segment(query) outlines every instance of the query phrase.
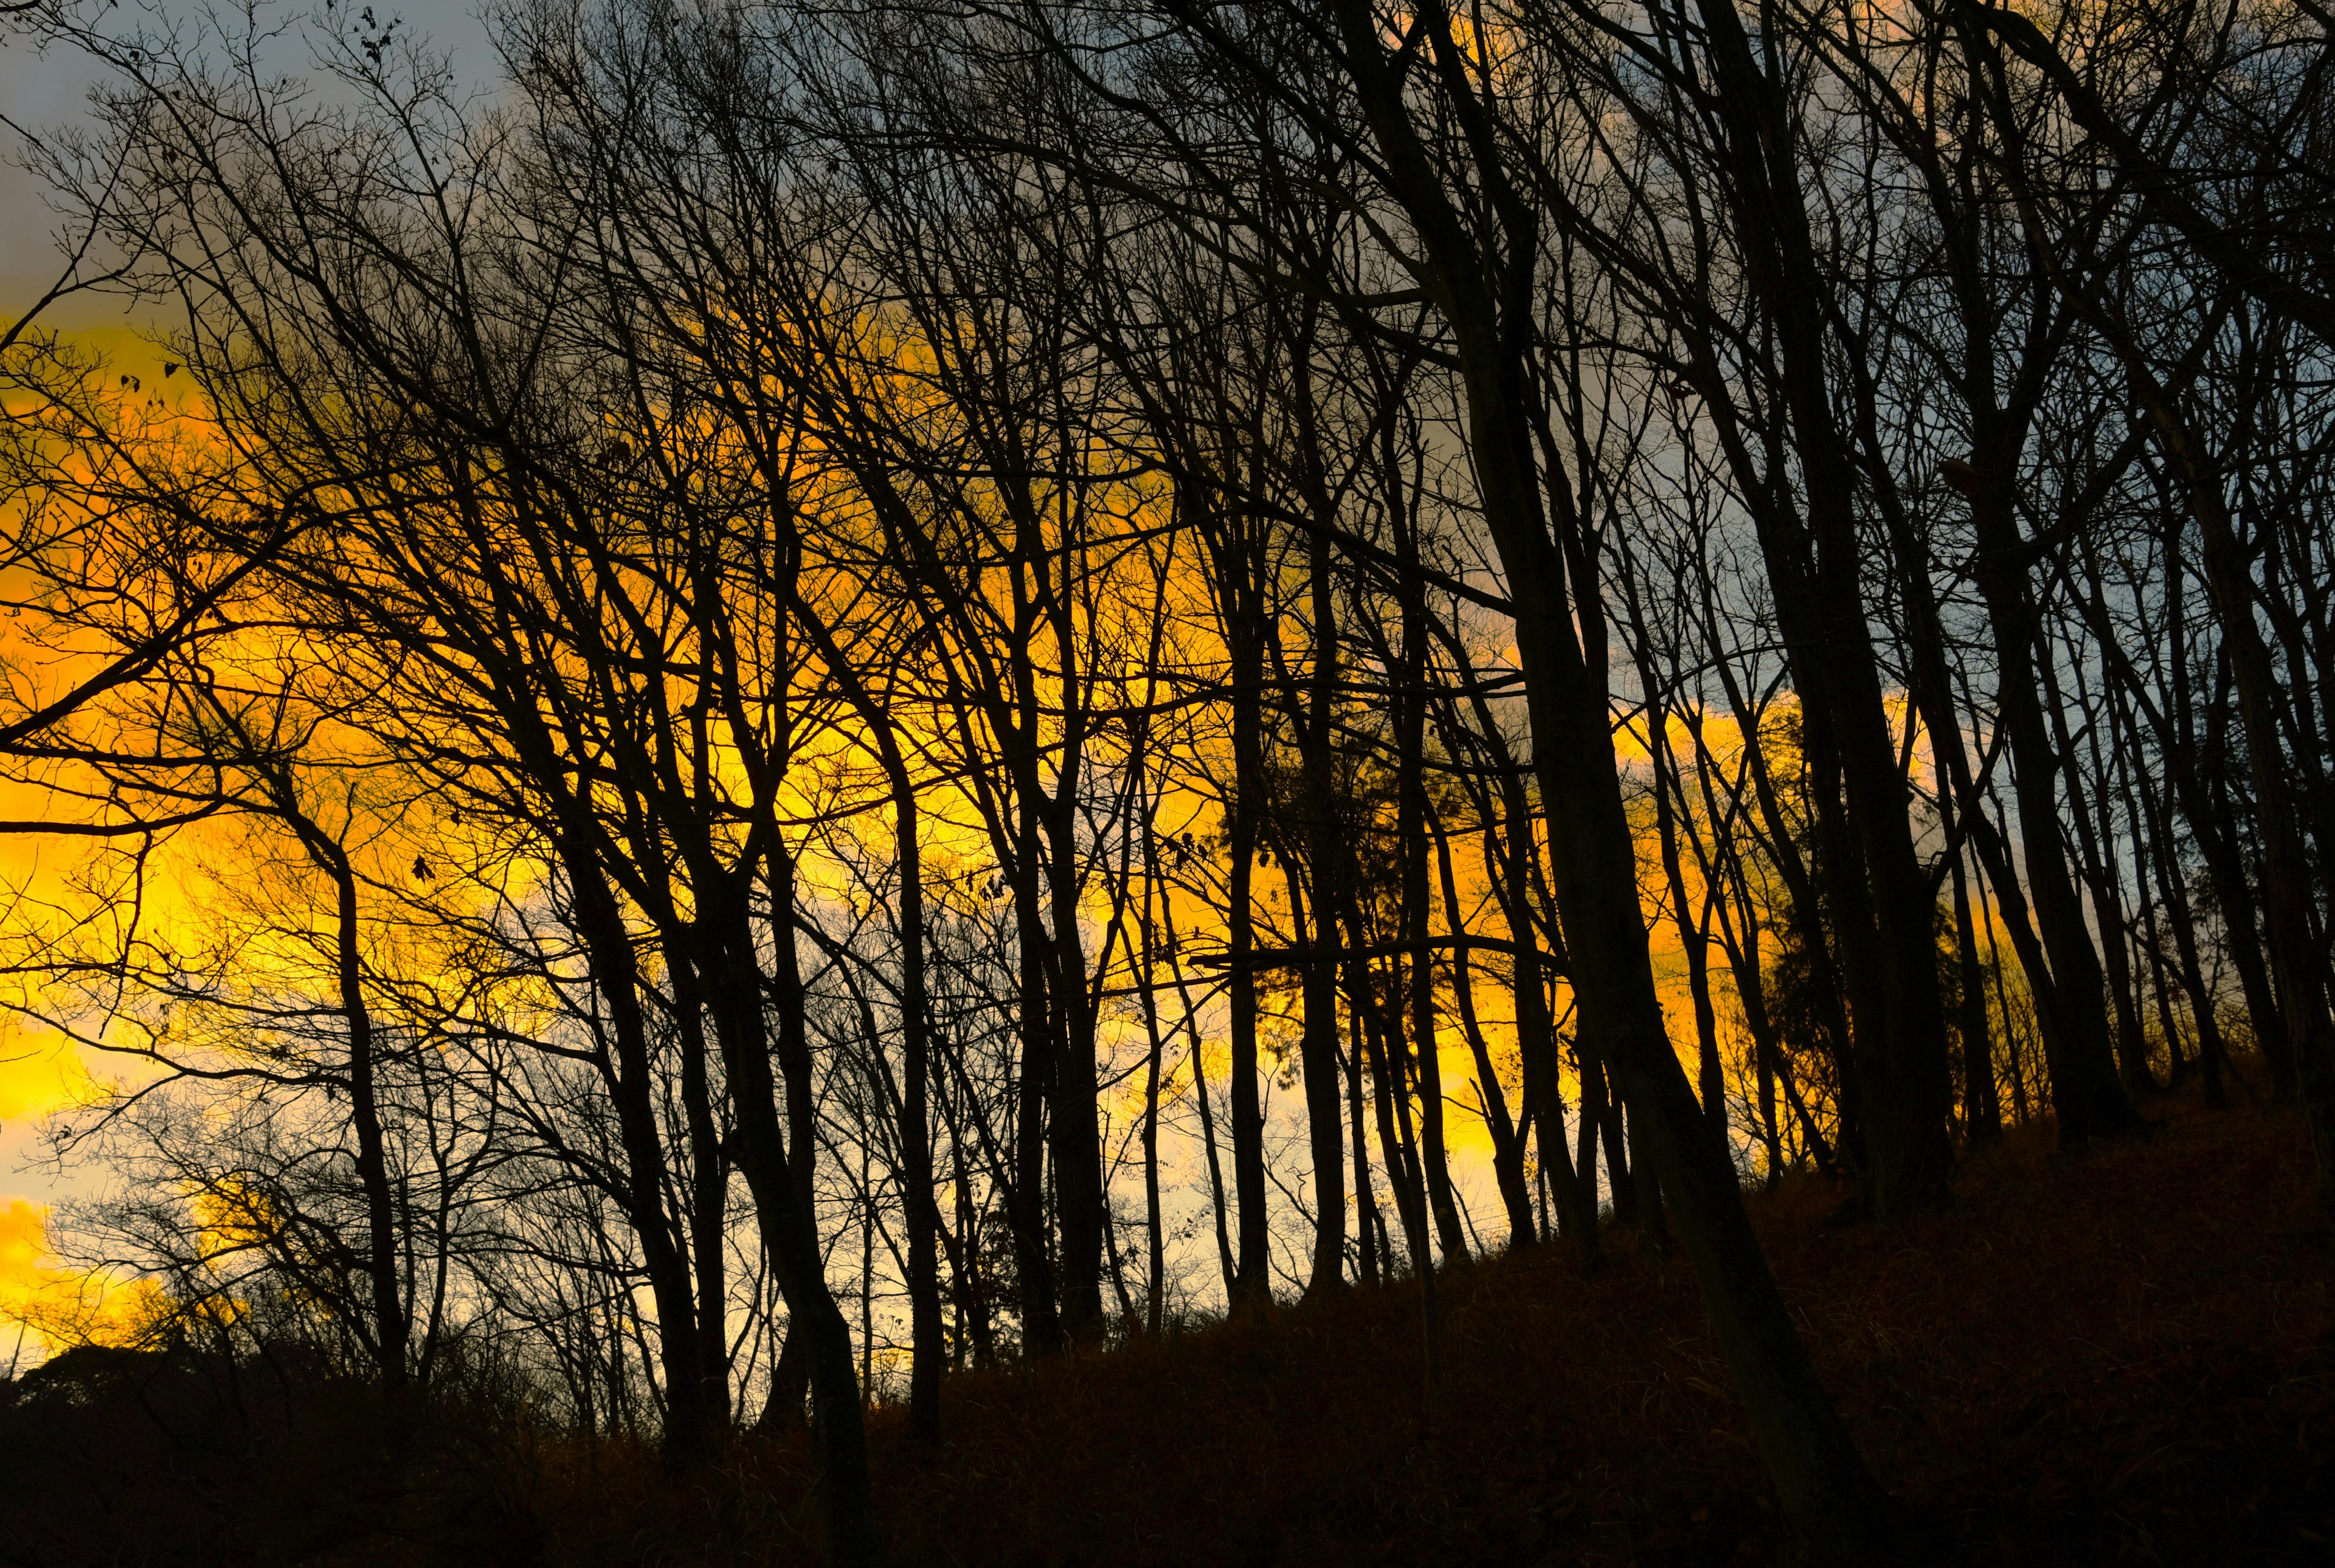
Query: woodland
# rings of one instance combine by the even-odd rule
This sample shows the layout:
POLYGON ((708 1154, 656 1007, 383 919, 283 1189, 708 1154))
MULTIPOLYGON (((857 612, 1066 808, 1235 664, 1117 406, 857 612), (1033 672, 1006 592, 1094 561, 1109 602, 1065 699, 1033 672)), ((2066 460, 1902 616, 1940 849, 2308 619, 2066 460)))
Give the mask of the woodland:
MULTIPOLYGON (((18 1302, 0 1455, 131 1562, 2317 1561, 2335 1516, 2322 1459, 2335 1341, 2335 91, 2320 0, 489 0, 484 87, 389 9, 29 0, 0 7, 11 44, 99 73, 85 122, 18 131, 65 256, 0 334, 4 1049, 69 1050, 86 1080, 42 1127, 54 1287, 18 1302)), ((31 1506, 0 1509, 0 1557, 101 1560, 31 1506)))

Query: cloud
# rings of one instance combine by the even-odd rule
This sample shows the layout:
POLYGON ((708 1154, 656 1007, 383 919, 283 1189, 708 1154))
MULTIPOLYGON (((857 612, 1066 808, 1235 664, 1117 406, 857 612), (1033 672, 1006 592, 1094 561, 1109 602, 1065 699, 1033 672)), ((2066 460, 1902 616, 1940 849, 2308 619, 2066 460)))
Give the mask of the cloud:
POLYGON ((92 1084, 77 1050, 62 1037, 17 1030, 0 1034, 0 1125, 40 1118, 85 1099, 92 1084))
POLYGON ((14 1324, 24 1331, 16 1355, 51 1353, 78 1343, 133 1343, 157 1319, 163 1302, 158 1286, 144 1279, 119 1281, 102 1273, 55 1267, 48 1235, 49 1209, 23 1197, 8 1197, 0 1208, 0 1324, 14 1324))

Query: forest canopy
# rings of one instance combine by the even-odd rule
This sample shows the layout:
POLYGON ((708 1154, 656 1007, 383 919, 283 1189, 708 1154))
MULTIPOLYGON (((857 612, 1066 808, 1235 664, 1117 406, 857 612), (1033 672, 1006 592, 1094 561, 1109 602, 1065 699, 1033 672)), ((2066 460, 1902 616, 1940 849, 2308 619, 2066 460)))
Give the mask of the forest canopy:
POLYGON ((73 1290, 24 1309, 52 1344, 283 1346, 392 1389, 492 1362, 572 1429, 647 1434, 686 1467, 740 1428, 810 1426, 838 1560, 874 1555, 863 1407, 882 1399, 936 1437, 945 1370, 1055 1356, 1207 1315, 1405 1277, 1422 1289, 1432 1373, 1436 1270, 1498 1249, 1559 1246, 1594 1273, 1615 1230, 1686 1254, 1763 1462, 1797 1527, 1845 1561, 1887 1561, 1897 1516, 1834 1410, 1745 1213, 1744 1192, 1805 1172, 1839 1185, 1842 1224, 1897 1225, 1950 1203, 1958 1159, 2032 1120, 2070 1148, 2131 1137, 2175 1086, 2301 1105, 2322 1205, 2335 1205, 2328 863, 2335 849, 2335 569, 2327 519, 2335 388, 2335 116, 2324 11, 2311 0, 1894 4, 1115 0, 505 0, 487 11, 499 75, 480 92, 392 15, 34 2, 0 24, 102 73, 88 125, 26 141, 63 225, 64 273, 0 338, 6 829, 27 841, 0 937, 15 1038, 68 1041, 95 1076, 45 1134, 56 1160, 98 1176, 51 1224, 63 1266, 129 1292, 93 1315, 73 1290), (148 326, 103 353, 50 318, 92 298, 148 326))

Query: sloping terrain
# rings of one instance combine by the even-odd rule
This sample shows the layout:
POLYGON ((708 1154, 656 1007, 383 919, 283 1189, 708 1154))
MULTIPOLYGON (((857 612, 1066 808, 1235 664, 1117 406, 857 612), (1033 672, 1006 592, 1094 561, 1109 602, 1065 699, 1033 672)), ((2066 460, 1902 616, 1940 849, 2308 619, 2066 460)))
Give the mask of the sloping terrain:
MULTIPOLYGON (((1416 1291, 1371 1292, 1019 1371, 952 1379, 941 1451, 916 1453, 892 1411, 876 1418, 878 1498, 896 1564, 1726 1563, 1793 1560, 1707 1334, 1688 1266, 1633 1253, 1624 1236, 1604 1277, 1584 1283, 1569 1250, 1496 1259, 1442 1276, 1441 1384, 1429 1399, 1416 1291)), ((2156 1106, 2154 1137, 2063 1159, 2037 1128, 1967 1163, 1953 1211, 1901 1228, 1831 1225, 1838 1194, 1812 1182, 1754 1199, 1757 1218, 1826 1376, 1876 1468, 1950 1561, 1975 1564, 2335 1563, 2335 1319, 2328 1231, 2311 1204, 2300 1122, 2282 1111, 2207 1112, 2185 1099, 2156 1106)), ((676 1484, 644 1452, 564 1442, 479 1410, 427 1414, 391 1442, 357 1400, 301 1401, 232 1453, 167 1433, 173 1411, 119 1392, 73 1407, 74 1432, 40 1441, 22 1400, 6 1422, 8 1560, 737 1564, 816 1560, 817 1532, 799 1445, 744 1443, 720 1474, 676 1484)))
MULTIPOLYGON (((1369 1292, 1100 1356, 949 1385, 945 1449, 920 1461, 896 1427, 878 1426, 881 1496, 900 1563, 1720 1563, 1789 1558, 1684 1263, 1624 1253, 1604 1278, 1584 1284, 1567 1250, 1452 1270, 1442 1280, 1442 1386, 1428 1403, 1416 1292, 1369 1292)), ((2283 1112, 2209 1112, 2184 1099, 2155 1107, 2154 1137, 2063 1159, 2035 1128, 1967 1163, 1952 1213, 1898 1229, 1827 1225, 1839 1195, 1814 1183, 1754 1199, 1760 1228, 1824 1371, 1877 1470, 1955 1561, 1980 1563, 2334 1562, 2335 1317, 2328 1231, 2314 1211, 2300 1123, 2283 1112)), ((635 1540, 673 1561, 774 1561, 806 1516, 772 1502, 799 1485, 793 1454, 751 1454, 710 1508, 634 1498, 596 1507, 567 1488, 547 1544, 573 1560, 625 1562, 635 1540)))

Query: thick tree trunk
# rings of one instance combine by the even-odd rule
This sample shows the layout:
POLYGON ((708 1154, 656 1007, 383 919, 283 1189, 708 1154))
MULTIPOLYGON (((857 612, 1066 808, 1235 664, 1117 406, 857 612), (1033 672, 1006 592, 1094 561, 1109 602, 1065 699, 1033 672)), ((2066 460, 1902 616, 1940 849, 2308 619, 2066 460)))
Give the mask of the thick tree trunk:
POLYGON ((773 1362, 766 1400, 753 1430, 762 1437, 777 1437, 803 1429, 809 1388, 809 1347, 811 1336, 808 1330, 799 1331, 790 1317, 780 1341, 780 1352, 773 1362))
MULTIPOLYGON (((1534 906, 1537 846, 1524 769, 1516 766, 1499 723, 1492 711, 1463 638, 1442 635, 1476 716, 1476 740, 1488 755, 1499 793, 1501 822, 1484 825, 1486 872, 1511 936, 1512 989, 1523 1090, 1518 1123, 1519 1145, 1527 1133, 1537 1141, 1543 1187, 1555 1187, 1557 1232, 1576 1244, 1585 1273, 1594 1275, 1602 1265, 1594 1168, 1576 1165, 1565 1146, 1560 1050, 1543 977, 1541 934, 1534 906)), ((1447 881, 1447 902, 1456 896, 1447 881)))
POLYGON ((1585 1128, 1594 1125, 1596 1133, 1593 1140, 1584 1134, 1584 1167, 1594 1181, 1594 1168, 1587 1163, 1598 1145, 1603 1147, 1613 1220, 1617 1228, 1635 1230, 1642 1218, 1640 1183, 1632 1163, 1633 1152, 1624 1135, 1623 1112, 1602 1055, 1577 1036, 1584 1095, 1583 1116, 1585 1128))
POLYGON ((1776 505, 1757 508, 1762 541, 1818 786, 1817 805, 1834 929, 1843 937, 1856 1070, 1861 1085, 1870 1208, 1884 1219, 1943 1202, 1953 1159, 1947 1132, 1951 1068, 1938 991, 1929 887, 1911 835, 1909 791, 1897 762, 1865 608, 1849 449, 1836 421, 1826 378, 1822 289, 1780 88, 1760 72, 1737 8, 1728 0, 1702 0, 1703 38, 1738 194, 1735 215, 1754 288, 1774 324, 1807 505, 1807 534, 1797 538, 1776 505), (1834 821, 1825 764, 1837 762, 1848 821, 1834 821), (1875 973, 1866 977, 1859 949, 1869 952, 1875 973))
MULTIPOLYGON (((1565 590, 1565 558, 1557 553, 1540 507, 1525 356, 1530 342, 1523 312, 1536 241, 1523 204, 1500 189, 1489 193, 1509 234, 1499 284, 1507 313, 1491 299, 1483 250, 1449 202, 1390 69, 1376 14, 1361 0, 1334 0, 1346 60, 1394 189, 1430 256, 1436 302, 1453 328, 1465 391, 1468 436, 1483 508, 1515 602, 1516 639, 1550 837, 1552 878, 1581 1012, 1581 1033, 1618 1070, 1623 1097, 1643 1114, 1659 1178, 1676 1201, 1681 1228, 1717 1337, 1785 1507, 1826 1553, 1872 1563, 1894 1555, 1898 1535, 1893 1515, 1820 1384, 1753 1235, 1729 1161, 1700 1112, 1662 1029, 1639 905, 1634 849, 1613 755, 1602 670, 1584 664, 1565 590)), ((1426 43, 1446 73, 1463 71, 1447 13, 1432 11, 1426 43)), ((1447 96, 1455 111, 1472 115, 1481 105, 1465 90, 1447 96)), ((1584 617, 1595 616, 1593 586, 1580 584, 1577 595, 1584 617)))
POLYGON ((1189 1065, 1199 1111, 1220 1269, 1228 1302, 1238 1301, 1240 1288, 1238 1267, 1231 1239, 1227 1194, 1221 1166, 1218 1138, 1209 1094, 1200 1035, 1187 997, 1186 1001, 1186 1025, 1189 1048, 1189 1065))
POLYGON ((912 1321, 910 1428, 924 1443, 937 1443, 941 1434, 940 1383, 947 1350, 939 1283, 936 1240, 940 1228, 933 1165, 930 1108, 931 1046, 925 970, 925 925, 918 813, 914 789, 902 760, 887 737, 885 749, 895 798, 896 855, 900 882, 901 1003, 906 1078, 901 1109, 902 1180, 909 1243, 908 1269, 912 1321))
MULTIPOLYGON (((2057 684, 2037 663, 2044 653, 2035 632, 2023 566, 2027 549, 2010 517, 2010 478, 1981 471, 1978 501, 1979 579, 1994 621, 2000 711, 2010 738, 2028 894, 2049 969, 2049 996, 2055 1026, 2045 1031, 2060 1142, 2066 1147, 2129 1132, 2138 1124, 2117 1073, 2105 977, 2061 843, 2059 782, 2065 769, 2043 710, 2044 696, 2057 684)), ((2081 799, 2070 799, 2071 810, 2088 810, 2081 799)))
POLYGON ((790 1310, 790 1335, 805 1334, 812 1409, 812 1429, 833 1561, 855 1565, 877 1561, 859 1378, 855 1370, 851 1333, 829 1288, 809 1190, 816 1144, 804 1120, 795 1120, 791 1157, 770 1064, 774 1055, 781 1064, 789 1101, 808 1098, 809 1058, 794 939, 794 868, 784 849, 772 847, 768 864, 775 944, 770 988, 779 1019, 775 1050, 765 1022, 763 980, 742 887, 698 887, 696 969, 712 1003, 736 1120, 737 1164, 752 1195, 765 1247, 790 1310))
POLYGON ((2000 1140, 2001 1134, 2001 1110, 1984 999, 1983 976, 1978 957, 1967 877, 1957 835, 1948 829, 1954 904, 1957 956, 1962 979, 1958 1022, 1962 1042, 1964 1134, 1972 1147, 1982 1147, 2000 1140))
POLYGON ((1147 1035, 1145 1099, 1141 1136, 1143 1155, 1147 1237, 1147 1292, 1144 1316, 1145 1332, 1155 1338, 1162 1331, 1165 1297, 1165 1242, 1159 1184, 1158 1114, 1164 1067, 1164 1042, 1155 990, 1149 982, 1158 973, 1152 904, 1158 879, 1156 849, 1148 819, 1144 825, 1145 892, 1139 934, 1145 982, 1138 995, 1147 1035))
MULTIPOLYGON (((1801 859, 1778 793, 1760 728, 1763 715, 1748 703, 1729 662, 1720 659, 1714 666, 1742 737, 1753 799, 1761 829, 1761 847, 1785 885, 1790 925, 1807 961, 1818 1031, 1834 1067, 1838 1093, 1839 1159, 1847 1175, 1855 1176, 1864 1157, 1863 1094, 1852 1048, 1847 982, 1835 959, 1814 875, 1801 859)), ((1706 586, 1705 626, 1715 626, 1706 586)), ((1756 927, 1747 923, 1747 937, 1756 943, 1756 927)), ((1783 1071, 1780 1049, 1774 1058, 1783 1071)))
POLYGON ((1232 1137, 1236 1238, 1233 1303, 1236 1308, 1270 1300, 1270 1282, 1262 1108, 1258 1073, 1258 996, 1255 964, 1254 869, 1259 850, 1263 803, 1261 654, 1254 570, 1246 541, 1236 530, 1216 553, 1230 664, 1235 778, 1226 809, 1229 854, 1227 944, 1231 1064, 1228 1097, 1232 1137))
POLYGON ((1061 1331, 1074 1341, 1095 1341, 1106 1329, 1101 1293, 1103 1237, 1100 1137, 1097 1113, 1097 1070, 1094 1020, 1087 991, 1083 943, 1079 929, 1075 785, 1066 779, 1052 819, 1049 860, 1051 886, 1049 901, 1054 942, 1050 990, 1056 1061, 1049 1120, 1050 1149, 1055 1186, 1061 1331))
POLYGON ((1048 1108, 1053 1099, 1051 1079, 1058 1056, 1048 976, 1048 942, 1037 912, 1040 852, 1034 804, 1024 799, 1020 807, 1017 854, 1010 875, 1016 910, 1020 996, 1019 1067, 1014 1110, 1014 1176, 1005 1197, 1013 1247, 1024 1358, 1049 1356, 1061 1348, 1062 1328, 1056 1303, 1045 1214, 1048 1108))
MULTIPOLYGON (((1334 920, 1324 900, 1316 897, 1310 907, 1297 870, 1284 863, 1293 930, 1309 934, 1318 952, 1301 971, 1301 999, 1303 1011, 1300 1047, 1315 1204, 1315 1237, 1307 1295, 1336 1289, 1342 1282, 1347 1202, 1338 1060, 1338 1025, 1334 957, 1339 937, 1334 920)), ((1323 835, 1308 833, 1315 841, 1308 857, 1318 884, 1328 852, 1323 835)))
MULTIPOLYGON (((656 1312, 659 1356, 666 1384, 664 1451, 668 1466, 693 1467, 710 1460, 716 1433, 705 1390, 688 1264, 673 1235, 663 1201, 667 1174, 653 1097, 648 1044, 633 940, 593 847, 595 829, 580 801, 564 793, 555 799, 554 846, 567 876, 572 915, 590 963, 594 983, 606 1014, 615 1052, 598 1065, 617 1118, 620 1145, 625 1152, 625 1198, 656 1312)), ((561 770, 540 756, 537 777, 557 779, 561 770)), ((525 737, 542 743, 547 754, 547 737, 525 737)))
POLYGON ((725 1239, 730 1163, 722 1148, 711 1093, 704 1001, 686 953, 668 958, 682 1055, 682 1092, 691 1165, 686 1188, 691 1251, 695 1273, 700 1355, 705 1376, 705 1399, 711 1418, 726 1427, 730 1418, 729 1352, 726 1327, 725 1239))

